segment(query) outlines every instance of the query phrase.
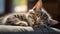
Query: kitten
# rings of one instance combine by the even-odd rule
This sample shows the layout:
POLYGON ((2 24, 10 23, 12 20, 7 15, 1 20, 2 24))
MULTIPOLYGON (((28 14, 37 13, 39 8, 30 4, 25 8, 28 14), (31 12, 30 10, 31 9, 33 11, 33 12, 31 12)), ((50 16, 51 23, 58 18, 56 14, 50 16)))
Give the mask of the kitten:
POLYGON ((46 24, 47 25, 52 25, 49 23, 54 23, 52 21, 54 20, 50 18, 52 17, 43 9, 42 9, 35 11, 35 9, 31 9, 26 13, 12 13, 8 15, 7 15, 1 20, 2 22, 0 24, 5 25, 13 25, 17 26, 15 25, 20 26, 30 26, 37 27, 41 27, 46 24))

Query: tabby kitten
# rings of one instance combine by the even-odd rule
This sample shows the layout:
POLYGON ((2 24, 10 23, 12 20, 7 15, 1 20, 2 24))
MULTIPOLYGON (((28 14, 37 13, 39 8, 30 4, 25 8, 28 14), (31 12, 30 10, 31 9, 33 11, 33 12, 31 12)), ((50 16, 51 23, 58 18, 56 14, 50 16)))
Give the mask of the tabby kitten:
MULTIPOLYGON (((46 25, 50 25, 53 24, 52 20, 53 21, 53 19, 51 19, 51 17, 45 10, 41 8, 40 10, 35 11, 35 9, 32 9, 30 10, 26 13, 12 13, 8 15, 7 15, 1 20, 2 22, 0 24, 5 25, 12 25, 25 26, 30 26, 37 27, 41 27, 45 25, 46 23, 46 25), (51 23, 52 24, 50 24, 50 23, 51 23)), ((55 22, 56 21, 54 21, 54 22, 55 22)))

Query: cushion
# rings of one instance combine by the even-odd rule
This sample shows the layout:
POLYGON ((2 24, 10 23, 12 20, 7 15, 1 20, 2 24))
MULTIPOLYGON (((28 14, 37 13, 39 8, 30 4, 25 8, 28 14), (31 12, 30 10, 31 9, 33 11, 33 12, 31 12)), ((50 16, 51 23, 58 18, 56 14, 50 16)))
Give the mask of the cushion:
POLYGON ((49 27, 47 26, 43 28, 38 28, 30 27, 18 26, 14 26, 4 25, 0 25, 0 34, 60 34, 60 30, 55 28, 49 27))

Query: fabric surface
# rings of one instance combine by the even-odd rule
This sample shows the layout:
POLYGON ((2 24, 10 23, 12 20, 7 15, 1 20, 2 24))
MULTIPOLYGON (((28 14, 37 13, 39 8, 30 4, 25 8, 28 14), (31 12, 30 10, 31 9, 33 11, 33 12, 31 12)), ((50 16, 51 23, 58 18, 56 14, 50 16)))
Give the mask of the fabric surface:
POLYGON ((56 29, 57 28, 47 27, 49 26, 42 28, 35 28, 29 27, 17 26, 10 26, 4 25, 0 25, 0 34, 60 34, 60 30, 56 29))

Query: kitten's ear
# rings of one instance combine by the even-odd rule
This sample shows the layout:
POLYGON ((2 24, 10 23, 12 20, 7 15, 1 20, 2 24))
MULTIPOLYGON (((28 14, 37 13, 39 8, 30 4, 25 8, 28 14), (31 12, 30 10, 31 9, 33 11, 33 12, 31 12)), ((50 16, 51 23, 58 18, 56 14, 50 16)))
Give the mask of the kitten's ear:
POLYGON ((55 20, 51 19, 49 24, 53 26, 54 25, 60 24, 59 23, 59 22, 55 20))
POLYGON ((35 11, 39 10, 42 6, 42 1, 39 0, 35 5, 33 8, 35 11))

